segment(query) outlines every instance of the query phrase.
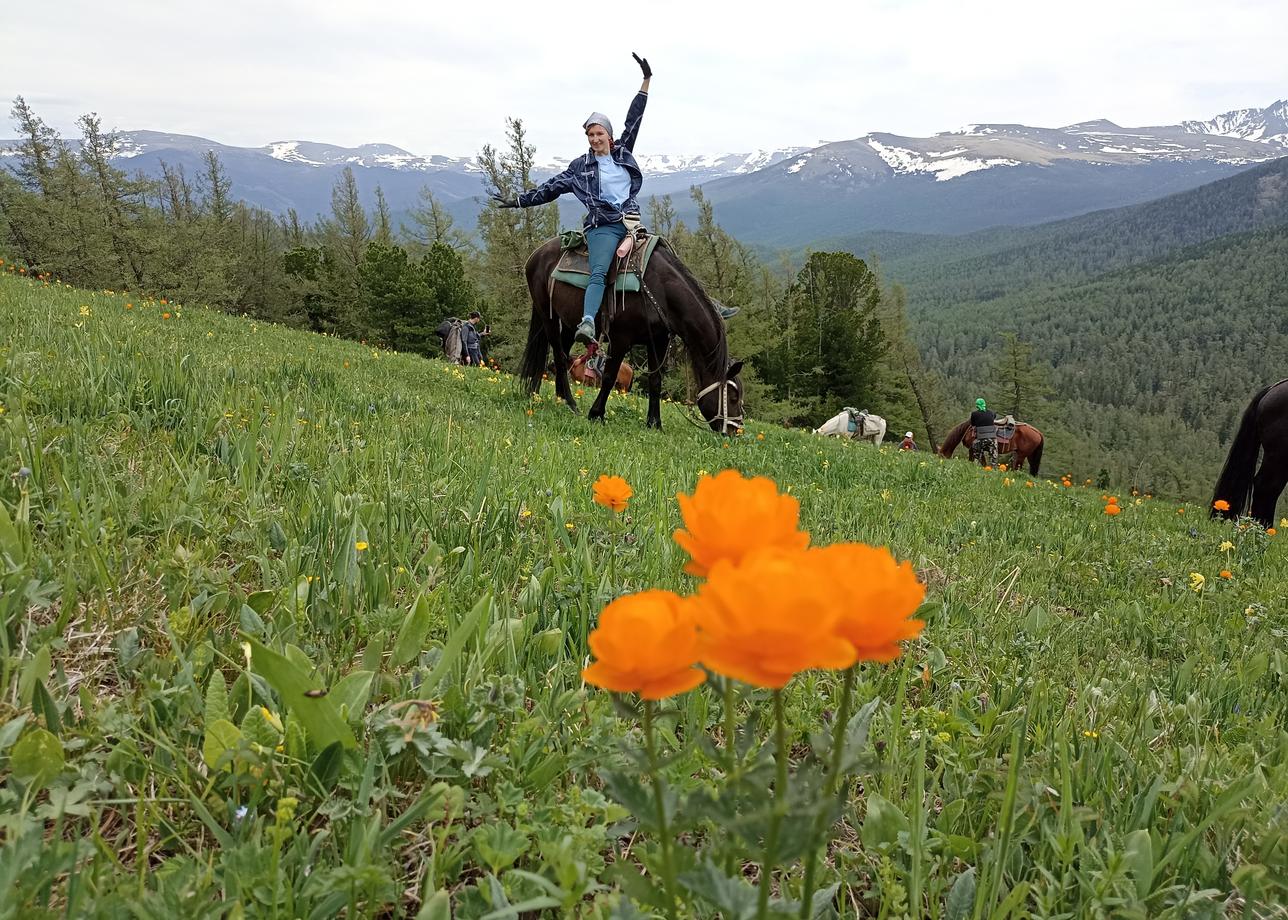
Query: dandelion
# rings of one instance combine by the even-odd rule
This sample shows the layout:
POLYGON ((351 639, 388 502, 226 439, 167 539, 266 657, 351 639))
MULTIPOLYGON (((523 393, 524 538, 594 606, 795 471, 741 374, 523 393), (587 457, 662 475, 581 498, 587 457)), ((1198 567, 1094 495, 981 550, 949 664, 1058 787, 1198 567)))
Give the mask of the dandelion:
POLYGON ((1215 510, 1224 512, 1230 510, 1230 506, 1229 502, 1223 499, 1219 499, 1213 502, 1213 507, 1215 510))
POLYGON ((1221 543, 1219 547, 1219 552, 1227 552, 1234 549, 1234 544, 1230 541, 1226 540, 1221 543))
POLYGON ((567 531, 571 531, 575 530, 575 524, 571 522, 566 522, 564 526, 567 531))
POLYGON ((525 520, 531 517, 533 513, 530 509, 524 508, 520 513, 520 518, 525 520))
POLYGON ((616 692, 636 692, 646 699, 659 700, 693 689, 706 679, 706 673, 697 666, 698 635, 691 602, 669 591, 649 590, 616 599, 601 611, 598 626, 589 634, 588 643, 596 660, 582 671, 582 676, 587 683, 616 692))
POLYGON ((594 502, 617 513, 624 511, 627 507, 633 491, 625 479, 619 476, 601 475, 592 486, 594 502))
POLYGON ((1201 573, 1195 572, 1191 572, 1189 575, 1190 587, 1194 592, 1201 592, 1205 585, 1205 578, 1201 573))
POLYGON ((1083 736, 1090 739, 1097 739, 1099 735, 1098 731, 1094 730, 1088 729, 1082 732, 1083 736))
POLYGON ((1233 575, 1230 570, 1222 570, 1218 573, 1220 578, 1225 579, 1232 579, 1233 575))
POLYGON ((354 546, 356 551, 361 552, 367 550, 369 546, 368 542, 360 540, 355 542, 354 546))
POLYGON ((802 549, 771 546, 743 555, 736 561, 724 557, 716 560, 694 601, 698 626, 700 659, 713 672, 761 687, 780 689, 799 671, 817 668, 847 668, 857 660, 856 648, 836 631, 841 612, 843 593, 834 591, 830 578, 822 578, 816 558, 802 549))
POLYGON ((714 564, 721 560, 737 562, 749 554, 764 548, 803 549, 809 544, 809 534, 798 529, 799 503, 795 498, 779 493, 776 483, 767 477, 744 478, 738 470, 725 470, 713 477, 704 475, 698 482, 691 496, 682 494, 677 496, 685 528, 674 532, 674 540, 692 557, 683 570, 698 577, 706 576, 714 564))
POLYGON ((1108 516, 1116 516, 1121 513, 1121 508, 1116 504, 1111 503, 1105 506, 1104 510, 1104 514, 1108 516))
POLYGON ((86 305, 81 305, 79 309, 79 315, 87 317, 91 315, 90 308, 86 305))

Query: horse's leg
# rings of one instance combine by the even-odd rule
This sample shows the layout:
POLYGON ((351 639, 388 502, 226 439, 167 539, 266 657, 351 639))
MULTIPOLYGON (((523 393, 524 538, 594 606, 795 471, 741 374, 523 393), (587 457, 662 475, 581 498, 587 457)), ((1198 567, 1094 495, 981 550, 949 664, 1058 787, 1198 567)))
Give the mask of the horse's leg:
POLYGON ((592 421, 602 421, 605 413, 607 401, 613 390, 618 372, 625 354, 614 355, 610 354, 605 363, 601 375, 600 391, 588 415, 592 421))
POLYGON ((646 350, 648 357, 648 396, 649 402, 646 423, 647 427, 661 430, 662 424, 660 409, 660 396, 662 385, 663 363, 659 355, 665 355, 667 348, 665 338, 660 344, 658 340, 652 339, 646 350))
POLYGON ((1274 518, 1278 499, 1288 483, 1288 452, 1283 453, 1266 451, 1253 481, 1251 514, 1264 527, 1268 529, 1274 526, 1274 518))
POLYGON ((554 361, 554 380, 557 399, 562 399, 574 413, 578 411, 569 381, 569 368, 570 360, 561 335, 562 329, 561 322, 556 318, 551 321, 552 331, 549 337, 551 342, 554 361))

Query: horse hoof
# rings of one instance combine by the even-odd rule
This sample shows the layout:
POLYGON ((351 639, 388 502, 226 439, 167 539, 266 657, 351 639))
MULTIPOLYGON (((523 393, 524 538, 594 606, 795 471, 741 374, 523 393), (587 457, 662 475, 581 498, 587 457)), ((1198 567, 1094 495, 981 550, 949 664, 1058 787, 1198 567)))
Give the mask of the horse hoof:
POLYGON ((646 422, 646 427, 652 429, 656 429, 660 431, 662 428, 662 423, 660 418, 649 418, 646 422))
POLYGON ((596 414, 592 412, 588 415, 588 419, 592 422, 596 422, 600 424, 604 424, 606 420, 604 414, 596 414))

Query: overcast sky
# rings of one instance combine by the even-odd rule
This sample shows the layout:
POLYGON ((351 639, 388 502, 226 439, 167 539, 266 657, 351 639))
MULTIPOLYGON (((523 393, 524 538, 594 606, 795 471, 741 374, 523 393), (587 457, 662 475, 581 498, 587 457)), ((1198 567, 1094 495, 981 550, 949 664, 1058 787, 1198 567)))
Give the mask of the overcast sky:
POLYGON ((524 118, 541 159, 576 156, 584 147, 579 124, 595 108, 619 123, 640 79, 630 51, 647 56, 656 72, 638 151, 652 153, 734 152, 847 139, 875 130, 921 137, 976 121, 1056 126, 1103 117, 1127 126, 1171 123, 1288 98, 1288 3, 1283 0, 1083 0, 1077 3, 938 0, 884 0, 706 3, 700 0, 597 3, 415 0, 267 0, 202 3, 176 0, 42 0, 38 15, 6 15, 0 37, 0 96, 23 95, 42 117, 70 137, 78 114, 96 110, 107 127, 195 134, 242 147, 299 138, 352 146, 367 142, 389 142, 418 154, 473 155, 484 143, 502 141, 506 115, 524 118))

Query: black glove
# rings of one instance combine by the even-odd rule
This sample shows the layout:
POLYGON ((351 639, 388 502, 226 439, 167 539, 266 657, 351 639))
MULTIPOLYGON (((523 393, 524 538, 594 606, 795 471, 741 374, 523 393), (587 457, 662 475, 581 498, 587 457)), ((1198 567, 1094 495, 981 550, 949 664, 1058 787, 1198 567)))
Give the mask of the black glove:
POLYGON ((503 208, 517 208, 521 206, 516 198, 508 198, 498 193, 492 193, 491 197, 496 207, 503 208))
POLYGON ((646 80, 652 77, 652 71, 647 59, 641 58, 638 54, 632 53, 632 56, 639 65, 646 80))

